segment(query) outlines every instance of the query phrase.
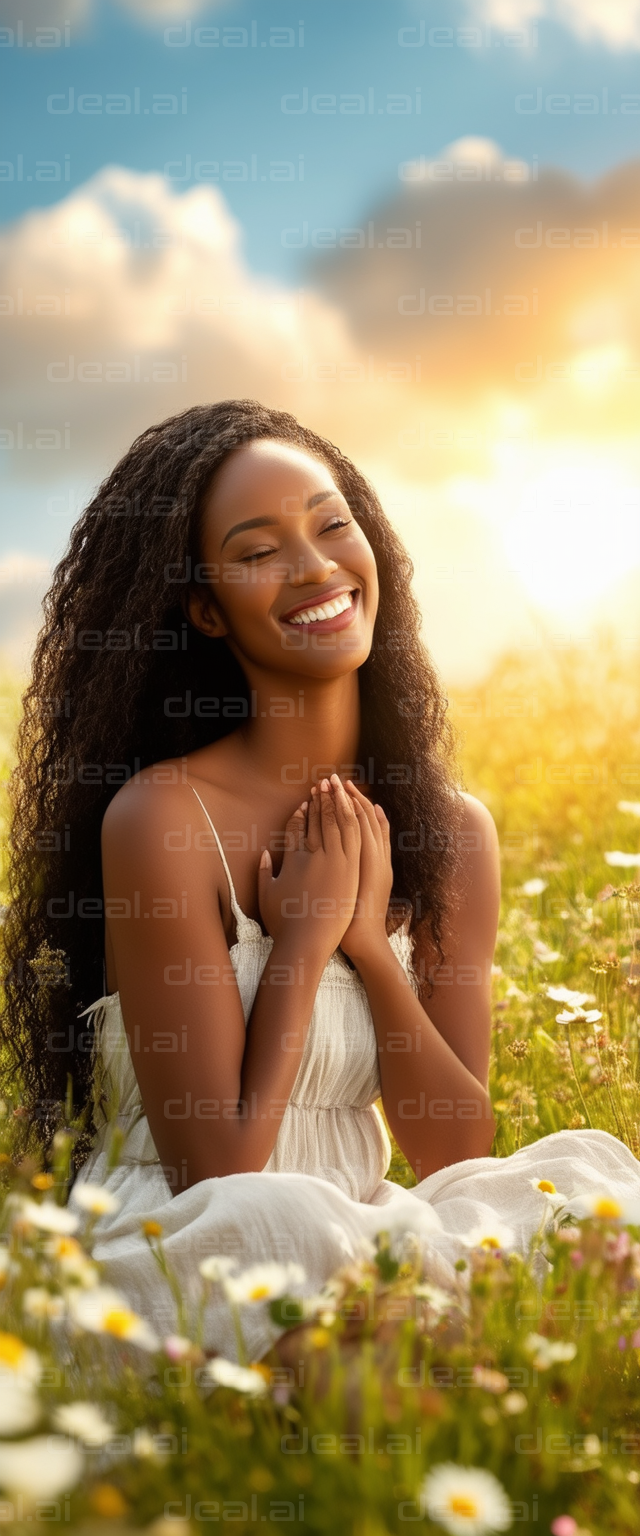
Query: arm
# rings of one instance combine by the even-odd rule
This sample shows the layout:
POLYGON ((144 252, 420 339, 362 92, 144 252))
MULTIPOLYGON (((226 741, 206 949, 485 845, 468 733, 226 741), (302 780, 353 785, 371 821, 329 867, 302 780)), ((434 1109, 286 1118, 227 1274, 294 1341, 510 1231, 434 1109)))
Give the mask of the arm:
POLYGON ((262 1169, 269 1158, 298 1070, 320 976, 349 919, 344 915, 336 937, 335 921, 306 923, 281 917, 282 903, 294 893, 299 902, 301 884, 309 893, 309 910, 315 897, 341 890, 350 914, 357 892, 359 837, 356 817, 342 834, 331 795, 324 795, 305 840, 305 813, 297 811, 287 825, 287 849, 277 881, 266 863, 260 870, 260 907, 274 943, 258 989, 247 1028, 222 923, 211 853, 191 848, 192 797, 180 786, 147 785, 134 779, 112 800, 103 822, 103 880, 123 1015, 144 1107, 163 1167, 176 1169, 186 1160, 187 1186, 216 1175, 262 1169))
MULTIPOLYGON (((375 925, 353 922, 341 943, 355 961, 367 991, 378 1041, 382 1097, 390 1128, 418 1178, 452 1163, 489 1153, 495 1129, 487 1087, 490 1036, 491 965, 497 930, 500 888, 498 839, 493 818, 481 802, 465 794, 467 811, 462 833, 470 878, 466 902, 456 916, 453 963, 431 974, 435 989, 427 1002, 430 954, 425 928, 418 929, 413 963, 421 982, 419 999, 412 991, 378 918, 375 925)), ((362 868, 366 849, 373 869, 375 843, 380 866, 388 859, 387 888, 382 881, 376 893, 375 912, 386 910, 391 877, 389 831, 387 819, 361 796, 362 868)))

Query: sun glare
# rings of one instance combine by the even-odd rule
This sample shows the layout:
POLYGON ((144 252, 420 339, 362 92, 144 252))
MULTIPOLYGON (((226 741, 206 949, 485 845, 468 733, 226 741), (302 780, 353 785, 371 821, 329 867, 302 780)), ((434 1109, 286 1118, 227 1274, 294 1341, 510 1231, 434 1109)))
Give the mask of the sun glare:
POLYGON ((538 603, 557 612, 579 611, 601 596, 621 578, 640 563, 640 489, 623 466, 616 463, 613 455, 595 455, 584 449, 572 453, 547 451, 545 466, 526 482, 505 520, 503 534, 506 556, 529 594, 538 603))

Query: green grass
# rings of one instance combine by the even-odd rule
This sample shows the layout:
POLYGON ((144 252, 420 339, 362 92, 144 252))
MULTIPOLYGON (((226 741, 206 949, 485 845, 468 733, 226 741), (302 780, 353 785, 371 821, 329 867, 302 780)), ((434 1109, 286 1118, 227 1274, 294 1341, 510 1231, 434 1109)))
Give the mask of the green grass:
MULTIPOLYGON (((477 1252, 459 1282, 469 1288, 469 1310, 436 1308, 416 1292, 417 1272, 388 1251, 341 1276, 335 1322, 317 1325, 303 1381, 274 1382, 254 1401, 228 1386, 202 1391, 195 1321, 191 1355, 179 1367, 101 1334, 80 1333, 73 1365, 61 1369, 54 1326, 25 1315, 22 1299, 28 1285, 62 1293, 61 1271, 32 1226, 13 1239, 15 1268, 5 1279, 1 1328, 36 1349, 46 1369, 39 1388, 43 1416, 31 1434, 50 1434, 56 1403, 83 1400, 103 1405, 119 1429, 117 1448, 84 1453, 83 1468, 57 1515, 66 1530, 149 1529, 176 1531, 353 1531, 358 1536, 389 1536, 418 1521, 417 1491, 427 1469, 449 1461, 491 1470, 515 1504, 514 1528, 547 1532, 558 1515, 572 1514, 580 1531, 626 1536, 636 1528, 640 1468, 640 1228, 593 1220, 581 1223, 574 1243, 552 1234, 545 1239, 548 1264, 540 1289, 528 1261, 477 1252), (570 1345, 571 1359, 537 1366, 530 1333, 570 1345), (133 1454, 131 1436, 142 1425, 154 1436, 155 1456, 133 1454), (359 1339, 350 1363, 339 1344, 352 1334, 359 1339)), ((604 635, 596 652, 554 648, 502 658, 485 684, 466 693, 450 690, 452 717, 463 734, 464 787, 486 802, 496 819, 502 848, 503 898, 494 977, 491 1086, 497 1124, 494 1152, 502 1156, 561 1127, 597 1126, 610 1131, 640 1152, 640 944, 640 871, 608 867, 604 851, 640 849, 640 819, 618 809, 618 801, 640 801, 640 712, 637 657, 624 658, 604 635), (546 995, 551 984, 595 995, 584 1007, 601 1011, 597 1035, 589 1021, 556 1022, 563 1006, 546 995), (521 887, 534 878, 545 882, 541 894, 525 895, 521 887)), ((4 680, 3 775, 6 779, 17 713, 15 681, 4 680)), ((34 1165, 15 1170, 7 1160, 6 1185, 39 1199, 34 1165)), ((37 1510, 19 1506, 3 1478, 0 1441, 0 1485, 14 1502, 12 1530, 33 1532, 37 1510)), ((54 1194, 63 1202, 68 1151, 62 1138, 53 1164, 54 1194)), ((415 1182, 398 1148, 389 1175, 401 1183, 415 1182)), ((4 1158, 11 1159, 11 1104, 4 1119, 4 1158)))

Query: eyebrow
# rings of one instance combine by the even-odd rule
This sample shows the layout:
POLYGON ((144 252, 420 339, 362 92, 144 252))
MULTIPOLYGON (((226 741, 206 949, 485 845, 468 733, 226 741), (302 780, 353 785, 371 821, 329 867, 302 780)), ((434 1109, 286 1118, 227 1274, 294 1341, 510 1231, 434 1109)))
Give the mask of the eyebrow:
MULTIPOLYGON (((265 526, 273 526, 277 524, 276 517, 260 516, 236 524, 226 534, 222 542, 221 550, 225 545, 235 534, 248 529, 265 526)), ((335 488, 317 493, 308 500, 305 510, 310 510, 325 500, 340 494, 335 488)))

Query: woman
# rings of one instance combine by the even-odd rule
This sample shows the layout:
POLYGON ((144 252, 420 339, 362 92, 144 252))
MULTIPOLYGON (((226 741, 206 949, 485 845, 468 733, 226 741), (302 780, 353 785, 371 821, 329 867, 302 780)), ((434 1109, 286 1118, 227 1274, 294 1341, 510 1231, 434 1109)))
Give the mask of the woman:
MULTIPOLYGON (((70 1077, 76 1107, 93 1107, 77 1178, 106 1181, 119 1203, 102 1221, 96 1255, 161 1332, 175 1326, 173 1303, 141 1230, 144 1219, 162 1225, 166 1254, 187 1297, 196 1297, 199 1261, 215 1253, 245 1265, 270 1258, 302 1263, 311 1292, 378 1229, 411 1229, 422 1244, 427 1274, 448 1284, 464 1233, 483 1219, 508 1221, 521 1248, 540 1224, 542 1197, 530 1182, 545 1173, 567 1196, 607 1173, 638 1183, 638 1165, 626 1148, 602 1132, 560 1133, 499 1162, 489 1157, 494 1125, 487 1089, 491 964, 498 920, 499 858, 494 820, 478 800, 456 789, 452 737, 437 676, 419 639, 410 563, 368 483, 338 450, 287 415, 249 401, 229 401, 188 411, 141 434, 80 518, 49 594, 25 709, 15 790, 8 1022, 32 1122, 51 1128, 70 1077), (388 1123, 419 1180, 410 1192, 386 1180, 391 1145, 374 1101, 381 1095, 388 1123), (111 1169, 113 1117, 126 1137, 119 1166, 111 1169), (49 950, 59 951, 65 974, 46 968, 49 950)), ((207 1313, 207 1347, 235 1353, 226 1315, 215 1302, 207 1313)), ((247 1329, 253 1359, 269 1349, 273 1330, 253 1311, 247 1329)))

